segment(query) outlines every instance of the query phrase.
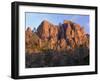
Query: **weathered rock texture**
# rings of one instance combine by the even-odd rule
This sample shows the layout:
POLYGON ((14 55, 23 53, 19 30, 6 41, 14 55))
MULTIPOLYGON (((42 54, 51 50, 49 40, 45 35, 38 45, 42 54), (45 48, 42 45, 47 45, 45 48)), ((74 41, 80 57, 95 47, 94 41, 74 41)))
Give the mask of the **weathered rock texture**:
MULTIPOLYGON (((85 64, 85 61, 84 59, 89 59, 89 34, 86 33, 83 27, 82 27, 78 24, 71 21, 66 20, 65 19, 63 23, 59 23, 59 25, 55 25, 50 22, 46 20, 44 20, 39 26, 35 31, 32 31, 30 27, 27 28, 25 32, 25 40, 26 50, 26 54, 30 55, 43 54, 41 57, 42 60, 38 63, 40 63, 39 65, 43 63, 43 66, 47 65, 48 67, 50 63, 50 66, 53 66, 51 62, 53 61, 54 65, 58 63, 59 65, 60 61, 62 65, 63 64, 68 65, 72 64, 71 65, 77 64, 75 65, 80 64, 85 64), (64 60, 66 56, 67 62, 67 64, 66 64, 66 59, 65 61, 64 60), (45 59, 43 58, 46 57, 45 59), (60 60, 61 59, 62 59, 61 61, 60 60), (64 61, 63 63, 62 61, 63 61, 64 61), (47 56, 44 56, 45 55, 47 56)), ((89 60, 87 63, 86 61, 86 64, 89 64, 89 60)), ((37 58, 38 60, 38 57, 37 58)))
POLYGON ((63 49, 69 47, 71 49, 73 49, 81 45, 89 47, 89 41, 87 35, 84 30, 84 28, 80 26, 80 25, 70 21, 66 20, 65 19, 63 24, 59 24, 58 26, 54 25, 51 23, 45 20, 46 21, 43 21, 40 25, 37 30, 37 34, 42 40, 49 41, 51 49, 57 48, 58 47, 55 47, 59 45, 61 49, 63 49))

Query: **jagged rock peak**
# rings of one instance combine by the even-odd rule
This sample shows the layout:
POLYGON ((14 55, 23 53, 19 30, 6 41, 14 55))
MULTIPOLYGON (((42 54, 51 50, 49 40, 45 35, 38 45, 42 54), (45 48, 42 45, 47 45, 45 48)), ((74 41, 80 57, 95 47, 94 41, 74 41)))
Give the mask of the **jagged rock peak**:
POLYGON ((32 32, 32 30, 29 26, 26 30, 27 31, 32 32))
POLYGON ((63 23, 66 24, 71 22, 68 20, 64 20, 63 23))
POLYGON ((47 20, 43 20, 41 24, 53 24, 47 20))
POLYGON ((44 23, 48 22, 47 23, 50 21, 46 20, 41 21, 44 23))

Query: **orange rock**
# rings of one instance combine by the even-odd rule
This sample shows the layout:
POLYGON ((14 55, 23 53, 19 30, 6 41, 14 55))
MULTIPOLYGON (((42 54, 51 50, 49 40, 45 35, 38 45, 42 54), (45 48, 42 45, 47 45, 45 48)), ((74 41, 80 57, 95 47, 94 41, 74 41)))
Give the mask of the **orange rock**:
POLYGON ((73 50, 78 47, 83 46, 90 48, 89 47, 89 34, 86 34, 86 33, 83 27, 82 27, 78 24, 75 23, 71 21, 65 20, 64 21, 61 25, 61 22, 59 25, 55 25, 50 22, 46 20, 44 20, 39 26, 36 31, 38 32, 32 32, 32 30, 28 27, 26 31, 25 32, 25 38, 26 50, 28 49, 30 53, 34 52, 38 52, 40 51, 39 48, 47 47, 48 50, 48 48, 50 49, 57 50, 61 51, 59 50, 66 49, 73 50), (33 52, 32 50, 33 48, 33 52))

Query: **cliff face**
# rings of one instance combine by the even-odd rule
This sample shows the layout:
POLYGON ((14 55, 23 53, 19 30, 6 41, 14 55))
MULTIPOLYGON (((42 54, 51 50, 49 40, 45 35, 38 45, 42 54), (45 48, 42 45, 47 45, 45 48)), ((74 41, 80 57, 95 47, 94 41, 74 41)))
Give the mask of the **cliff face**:
MULTIPOLYGON (((31 47, 35 47, 34 46, 41 48, 51 49, 59 51, 62 50, 73 50, 78 47, 81 46, 89 48, 89 35, 85 33, 87 32, 84 31, 84 28, 80 26, 80 25, 70 21, 66 20, 64 20, 63 24, 55 25, 51 23, 48 21, 44 20, 39 26, 37 29, 37 32, 32 32, 32 30, 28 27, 25 33, 26 37, 26 51, 27 49, 27 48, 32 48, 33 50, 35 49, 31 47)), ((37 49, 38 51, 40 50, 38 49, 37 49)))
POLYGON ((40 24, 40 25, 37 30, 37 33, 40 38, 45 40, 49 40, 51 38, 57 37, 58 33, 58 30, 56 26, 49 22, 45 20, 40 24))
POLYGON ((42 39, 46 41, 49 41, 51 48, 52 49, 58 49, 59 46, 61 49, 73 49, 78 46, 82 45, 88 47, 89 47, 89 41, 87 36, 84 30, 84 28, 82 28, 79 24, 75 24, 75 23, 70 21, 64 20, 63 24, 59 24, 58 26, 54 25, 47 21, 43 21, 40 25, 37 30, 37 35, 42 39))

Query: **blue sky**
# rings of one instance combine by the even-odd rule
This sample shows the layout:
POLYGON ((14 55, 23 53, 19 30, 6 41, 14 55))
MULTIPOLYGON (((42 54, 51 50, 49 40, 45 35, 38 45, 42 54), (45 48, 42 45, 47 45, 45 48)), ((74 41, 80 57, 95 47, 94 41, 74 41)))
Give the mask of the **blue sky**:
POLYGON ((37 28, 43 20, 47 20, 52 23, 56 25, 60 24, 58 23, 63 23, 64 20, 70 20, 76 23, 82 25, 80 26, 84 27, 85 30, 88 34, 89 32, 90 27, 89 24, 89 16, 87 15, 71 14, 58 14, 44 13, 37 13, 31 12, 33 13, 27 12, 25 14, 26 20, 25 18, 26 25, 25 23, 26 28, 29 27, 31 27, 33 30, 34 26, 37 30, 37 28))

